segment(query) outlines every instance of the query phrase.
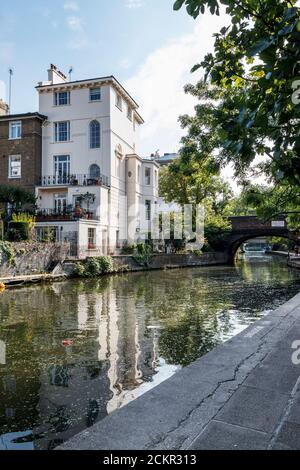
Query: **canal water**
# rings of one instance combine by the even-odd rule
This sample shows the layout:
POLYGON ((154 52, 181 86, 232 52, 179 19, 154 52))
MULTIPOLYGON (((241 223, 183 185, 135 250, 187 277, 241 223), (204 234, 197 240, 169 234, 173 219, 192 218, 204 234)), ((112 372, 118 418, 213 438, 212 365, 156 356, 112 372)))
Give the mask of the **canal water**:
POLYGON ((300 291, 300 272, 288 268, 284 259, 256 254, 239 260, 235 267, 210 267, 128 274, 114 277, 106 277, 96 280, 74 280, 51 285, 29 287, 16 290, 8 290, 0 295, 0 449, 52 449, 75 434, 85 429, 169 377, 177 371, 241 331, 257 319, 274 309, 300 291))

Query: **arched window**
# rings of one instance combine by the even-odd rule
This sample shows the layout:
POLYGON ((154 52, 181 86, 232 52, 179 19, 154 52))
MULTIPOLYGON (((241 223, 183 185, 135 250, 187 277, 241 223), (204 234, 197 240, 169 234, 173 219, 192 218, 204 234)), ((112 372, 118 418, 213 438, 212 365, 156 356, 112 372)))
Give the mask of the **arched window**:
POLYGON ((100 148, 100 123, 96 120, 95 120, 90 123, 90 147, 91 149, 100 148))
POLYGON ((100 171, 100 167, 96 164, 92 164, 89 171, 90 173, 90 178, 95 179, 100 178, 101 173, 100 171))

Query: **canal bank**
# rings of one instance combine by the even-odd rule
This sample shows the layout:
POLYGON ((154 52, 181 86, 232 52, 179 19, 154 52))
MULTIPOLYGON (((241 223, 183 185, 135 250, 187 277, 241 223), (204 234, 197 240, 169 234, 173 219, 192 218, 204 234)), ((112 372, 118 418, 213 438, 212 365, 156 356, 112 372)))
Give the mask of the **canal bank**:
POLYGON ((177 373, 172 377, 147 393, 83 432, 72 438, 58 449, 67 450, 110 450, 161 449, 165 450, 194 449, 300 449, 300 394, 299 377, 300 373, 299 356, 293 348, 300 339, 300 293, 273 312, 256 322, 241 333, 177 373), (293 364, 292 353, 296 353, 293 364))
MULTIPOLYGON (((77 264, 83 262, 78 260, 62 259, 61 255, 54 258, 44 260, 40 254, 41 248, 32 247, 31 252, 22 251, 19 256, 18 251, 13 262, 10 266, 7 262, 0 263, 0 282, 8 286, 19 286, 32 283, 45 282, 55 282, 73 277, 75 268, 77 264)), ((180 254, 153 254, 148 266, 143 266, 137 262, 134 256, 128 255, 119 255, 111 257, 115 268, 115 274, 121 271, 130 272, 136 272, 194 267, 226 265, 228 262, 228 257, 226 253, 221 253, 214 252, 199 254, 192 253, 180 254)), ((65 253, 64 258, 67 258, 65 253)))
POLYGON ((300 269, 300 256, 295 254, 283 251, 272 251, 268 253, 275 256, 277 256, 282 257, 287 259, 287 265, 292 268, 300 269))

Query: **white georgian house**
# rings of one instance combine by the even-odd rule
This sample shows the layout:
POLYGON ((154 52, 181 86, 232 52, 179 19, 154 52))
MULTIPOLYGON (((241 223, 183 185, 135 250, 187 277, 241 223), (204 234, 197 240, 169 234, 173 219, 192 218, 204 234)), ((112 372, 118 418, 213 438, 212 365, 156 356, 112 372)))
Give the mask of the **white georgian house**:
POLYGON ((82 257, 118 253, 124 242, 132 243, 139 241, 142 233, 147 231, 145 228, 158 199, 158 175, 159 167, 156 162, 143 160, 138 156, 139 140, 139 129, 143 121, 138 111, 138 105, 123 87, 113 76, 69 82, 60 70, 52 64, 48 74, 48 81, 39 83, 37 87, 39 95, 39 112, 48 117, 43 126, 42 173, 41 183, 36 189, 38 205, 37 232, 40 238, 50 237, 59 241, 71 241, 72 255, 82 257))

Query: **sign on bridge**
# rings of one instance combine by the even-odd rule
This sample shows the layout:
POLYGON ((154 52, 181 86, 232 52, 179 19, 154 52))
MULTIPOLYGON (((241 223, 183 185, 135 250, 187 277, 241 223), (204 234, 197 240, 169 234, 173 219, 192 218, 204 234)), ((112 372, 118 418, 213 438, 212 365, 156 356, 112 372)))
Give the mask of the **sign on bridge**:
POLYGON ((272 227, 277 228, 281 227, 285 228, 285 221, 283 220, 279 220, 281 221, 272 221, 271 224, 272 227))

